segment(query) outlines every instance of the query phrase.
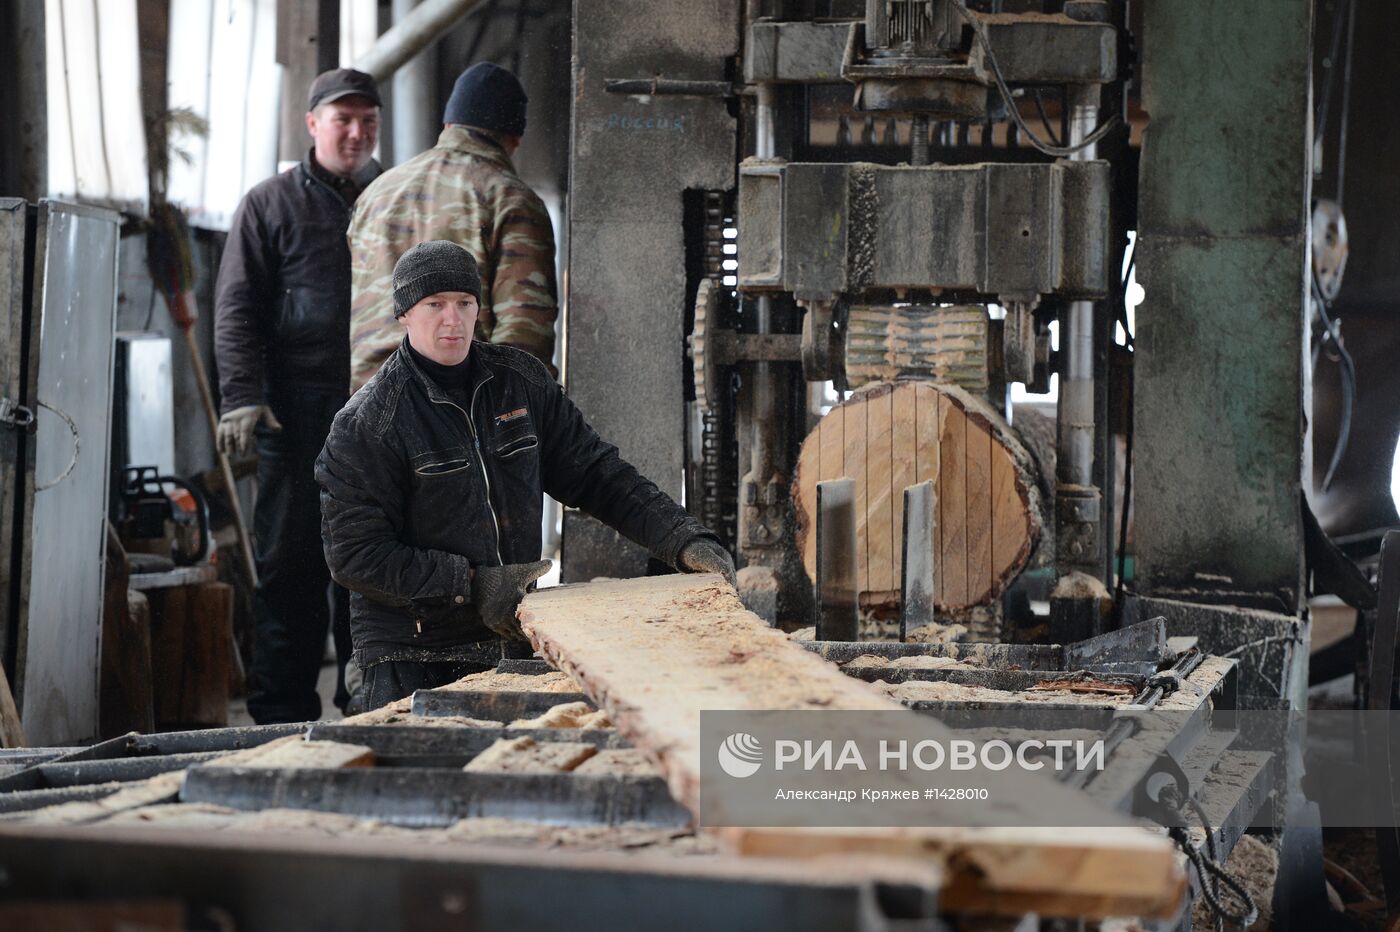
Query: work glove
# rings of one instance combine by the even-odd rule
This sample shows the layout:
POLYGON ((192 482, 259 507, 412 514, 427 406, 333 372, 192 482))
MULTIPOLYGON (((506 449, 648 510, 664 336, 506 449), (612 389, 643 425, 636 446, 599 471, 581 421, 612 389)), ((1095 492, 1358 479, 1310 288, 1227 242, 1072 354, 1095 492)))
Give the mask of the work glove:
POLYGON ((256 425, 261 422, 276 431, 282 430, 282 426, 267 405, 249 405, 234 409, 223 415, 218 423, 217 434, 217 449, 226 456, 247 455, 254 450, 254 434, 256 425))
POLYGON ((473 601, 485 626, 504 640, 528 642, 516 617, 516 610, 524 597, 536 581, 550 570, 552 562, 547 559, 530 563, 495 566, 479 566, 474 568, 471 586, 473 601))
POLYGON ((677 568, 687 573, 713 573, 722 575, 731 586, 736 586, 736 571, 732 557, 722 546, 713 540, 705 537, 698 537, 685 545, 680 552, 677 561, 677 568))

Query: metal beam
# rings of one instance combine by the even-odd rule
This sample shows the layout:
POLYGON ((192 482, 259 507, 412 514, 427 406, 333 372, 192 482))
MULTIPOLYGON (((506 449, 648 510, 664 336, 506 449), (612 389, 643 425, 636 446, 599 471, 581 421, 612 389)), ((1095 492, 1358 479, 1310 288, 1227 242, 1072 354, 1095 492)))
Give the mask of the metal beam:
MULTIPOLYGON (((18 890, 31 899, 142 899, 170 897, 223 910, 238 927, 279 932, 312 928, 372 928, 384 932, 413 929, 470 928, 484 930, 529 928, 541 932, 570 932, 582 928, 665 928, 674 932, 718 928, 746 932, 771 928, 777 916, 783 924, 812 931, 888 929, 887 903, 911 904, 916 893, 918 909, 900 915, 934 916, 937 890, 916 883, 907 870, 882 883, 876 868, 844 874, 814 871, 812 867, 724 857, 679 859, 654 855, 511 850, 474 844, 425 846, 420 840, 383 837, 368 847, 362 838, 309 838, 286 835, 201 835, 157 829, 24 826, 0 828, 0 860, 10 897, 18 890)), ((927 918, 919 926, 936 932, 944 926, 927 918)))
POLYGON ((1202 600, 1212 588, 1228 589, 1230 602, 1250 593, 1288 614, 1296 614, 1303 594, 1301 489, 1308 467, 1304 455, 1304 373, 1311 151, 1310 131, 1312 0, 1206 0, 1194 4, 1144 3, 1143 109, 1153 115, 1142 148, 1137 274, 1146 296, 1136 315, 1134 491, 1141 593, 1202 600))
POLYGON ((391 77, 402 66, 434 42, 459 19, 473 9, 481 0, 425 0, 410 12, 398 19, 353 66, 359 70, 369 73, 379 82, 391 77))

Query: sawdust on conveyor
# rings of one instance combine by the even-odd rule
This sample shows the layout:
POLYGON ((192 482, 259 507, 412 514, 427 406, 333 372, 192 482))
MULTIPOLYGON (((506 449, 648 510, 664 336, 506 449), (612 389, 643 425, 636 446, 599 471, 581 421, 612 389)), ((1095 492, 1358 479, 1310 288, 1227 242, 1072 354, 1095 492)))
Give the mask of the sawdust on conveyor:
POLYGON ((1075 704, 1100 707, 1111 707, 1123 698, 1097 693, 1078 692, 1067 690, 1011 691, 939 681, 910 681, 894 684, 879 680, 871 684, 899 702, 932 701, 1032 704, 1037 703, 1075 704))
POLYGON ((609 728, 613 726, 605 711, 596 709, 589 703, 580 701, 555 705, 537 717, 515 720, 510 723, 511 728, 564 728, 597 729, 609 728))

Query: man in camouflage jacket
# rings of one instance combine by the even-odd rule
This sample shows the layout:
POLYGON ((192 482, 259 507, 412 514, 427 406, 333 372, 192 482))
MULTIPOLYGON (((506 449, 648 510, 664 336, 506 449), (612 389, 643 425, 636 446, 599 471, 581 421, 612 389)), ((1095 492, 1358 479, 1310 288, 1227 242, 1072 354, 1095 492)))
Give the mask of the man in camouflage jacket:
POLYGON ((508 345, 530 353, 552 368, 557 310, 554 239, 549 215, 539 197, 516 175, 511 160, 525 128, 526 95, 516 75, 493 64, 480 63, 469 68, 457 80, 444 112, 445 127, 435 147, 384 174, 360 196, 348 234, 352 259, 351 391, 362 386, 397 348, 403 335, 394 315, 392 276, 397 259, 418 242, 445 240, 462 245, 475 257, 481 271, 482 293, 475 337, 485 342, 508 345))

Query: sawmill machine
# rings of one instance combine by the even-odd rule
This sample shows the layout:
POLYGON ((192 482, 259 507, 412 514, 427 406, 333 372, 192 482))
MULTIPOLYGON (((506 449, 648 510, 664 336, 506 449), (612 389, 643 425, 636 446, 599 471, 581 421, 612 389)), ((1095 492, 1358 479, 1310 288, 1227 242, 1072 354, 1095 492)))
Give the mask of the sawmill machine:
MULTIPOLYGON (((684 119, 656 113, 677 101, 720 103, 735 116, 734 166, 724 184, 684 194, 687 330, 685 498, 692 511, 729 540, 741 561, 741 592, 755 612, 788 626, 810 623, 815 574, 813 488, 817 480, 850 473, 857 479, 858 600, 867 618, 898 613, 903 487, 933 478, 938 510, 932 542, 940 614, 972 622, 987 641, 1000 637, 1001 593, 1031 559, 1111 581, 1112 537, 1109 371, 1127 232, 1133 226, 1125 87, 1131 74, 1124 4, 1087 0, 1053 4, 950 0, 870 0, 862 3, 750 3, 738 11, 740 54, 715 61, 714 81, 603 74, 614 112, 602 120, 617 135, 643 134, 663 143, 691 132, 684 119), (812 467, 798 468, 805 440, 834 396, 903 382, 927 382, 932 395, 906 386, 867 413, 854 408, 839 417, 863 422, 864 439, 842 430, 843 464, 817 467, 819 439, 812 433, 812 467), (1010 384, 1046 392, 1051 371, 1059 374, 1058 436, 1033 456, 1008 426, 1010 384), (1016 516, 996 515, 993 463, 1016 463, 1016 516), (916 418, 932 435, 915 466, 916 418), (916 397, 932 401, 932 415, 915 413, 916 397), (939 405, 956 407, 959 425, 939 405)), ((565 578, 588 560, 577 517, 565 531, 565 578)), ((570 326, 571 390, 578 396, 579 345, 570 326)), ((573 279, 570 314, 577 320, 585 284, 573 279)), ((576 153, 572 196, 587 200, 576 153)), ((578 257, 580 215, 592 213, 575 203, 573 242, 578 257)), ((591 38, 580 15, 580 58, 591 38)))

